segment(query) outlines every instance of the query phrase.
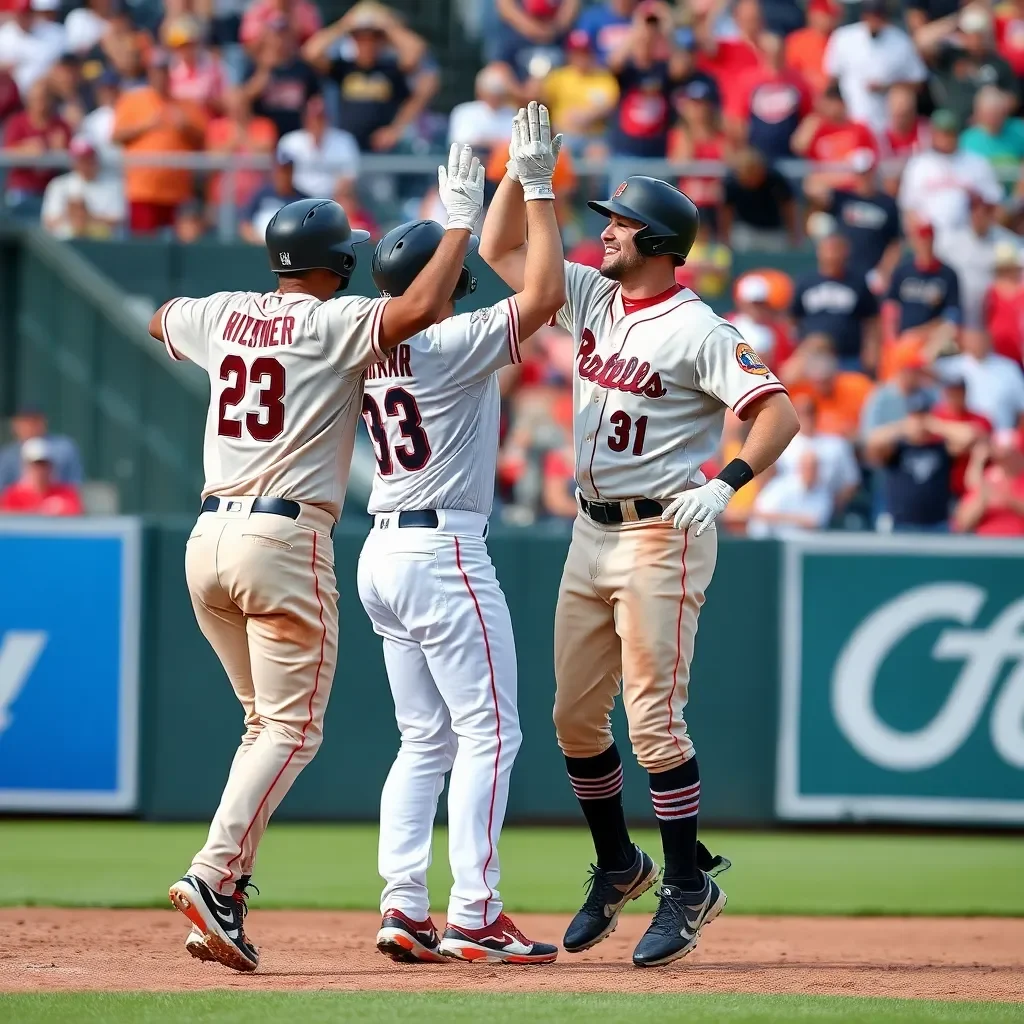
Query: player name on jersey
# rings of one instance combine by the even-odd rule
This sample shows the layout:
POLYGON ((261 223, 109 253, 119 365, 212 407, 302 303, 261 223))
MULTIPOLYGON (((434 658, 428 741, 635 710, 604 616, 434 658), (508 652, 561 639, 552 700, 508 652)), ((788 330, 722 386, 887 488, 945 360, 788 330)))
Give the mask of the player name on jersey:
POLYGON ((625 360, 616 354, 609 355, 606 361, 594 353, 597 346, 596 337, 588 327, 582 330, 578 359, 579 376, 598 384, 602 388, 611 389, 655 399, 663 397, 668 394, 659 372, 651 373, 651 364, 647 361, 640 361, 634 355, 625 360))
POLYGON ((291 316, 278 316, 266 319, 255 317, 241 311, 232 311, 227 319, 222 339, 246 347, 261 348, 293 345, 295 318, 291 316))
POLYGON ((411 347, 407 344, 401 344, 391 351, 387 359, 370 365, 365 372, 365 380, 372 380, 386 378, 410 378, 414 376, 411 370, 411 347))

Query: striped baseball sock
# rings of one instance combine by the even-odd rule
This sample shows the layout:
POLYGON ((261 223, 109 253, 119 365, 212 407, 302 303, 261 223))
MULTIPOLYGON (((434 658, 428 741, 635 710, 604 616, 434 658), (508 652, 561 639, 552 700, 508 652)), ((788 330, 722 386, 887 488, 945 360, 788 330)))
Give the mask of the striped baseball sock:
POLYGON ((565 757, 567 773, 592 834, 599 868, 609 871, 625 870, 633 865, 636 855, 625 821, 622 803, 622 764, 615 744, 599 755, 587 758, 565 757))
POLYGON ((703 880, 697 866, 696 854, 698 815, 700 788, 699 771, 696 757, 691 757, 688 761, 666 772, 649 774, 651 797, 662 836, 664 856, 664 882, 689 892, 702 888, 703 880))

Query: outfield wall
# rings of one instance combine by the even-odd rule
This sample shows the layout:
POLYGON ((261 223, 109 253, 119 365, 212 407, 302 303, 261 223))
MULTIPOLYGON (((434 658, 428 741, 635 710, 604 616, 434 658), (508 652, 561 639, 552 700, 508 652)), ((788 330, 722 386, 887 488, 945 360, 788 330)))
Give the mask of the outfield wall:
MULTIPOLYGON (((1024 823, 1024 602, 1020 585, 1024 544, 959 538, 915 539, 832 534, 784 544, 723 538, 717 571, 700 622, 687 714, 703 769, 702 817, 708 823, 762 825, 781 820, 877 820, 995 825, 1024 823)), ((183 577, 183 551, 191 522, 124 519, 69 522, 9 519, 0 524, 0 570, 10 585, 0 590, 0 810, 138 813, 149 819, 208 818, 214 808, 242 726, 239 708, 212 653, 195 625, 183 577)), ((365 527, 357 520, 336 533, 341 649, 321 752, 300 778, 279 813, 293 819, 372 819, 398 741, 380 649, 354 592, 355 569, 365 527)), ((551 728, 553 611, 567 534, 495 529, 488 543, 510 605, 517 637, 524 744, 512 780, 509 813, 511 820, 577 820, 578 814, 551 728)), ((646 778, 627 756, 625 797, 630 818, 651 820, 646 778)), ((618 710, 615 733, 628 751, 625 723, 618 710)))

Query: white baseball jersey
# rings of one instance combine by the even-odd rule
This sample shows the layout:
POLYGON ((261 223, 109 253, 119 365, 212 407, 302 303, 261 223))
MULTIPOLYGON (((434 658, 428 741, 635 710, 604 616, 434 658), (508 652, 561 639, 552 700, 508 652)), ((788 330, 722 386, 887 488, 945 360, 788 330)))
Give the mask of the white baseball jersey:
POLYGON ((566 262, 566 302, 554 320, 573 335, 576 369, 574 376, 574 435, 577 485, 587 500, 622 500, 640 497, 666 499, 705 482, 700 466, 716 452, 720 443, 726 406, 739 415, 757 398, 786 389, 731 323, 719 317, 689 289, 680 289, 658 303, 625 314, 620 286, 591 268, 566 262))
POLYGON ((366 368, 362 413, 378 462, 368 508, 370 513, 423 509, 463 510, 489 515, 492 504, 498 444, 500 398, 496 370, 520 361, 519 316, 514 297, 492 306, 447 318, 398 346, 386 359, 366 368))
POLYGON ((385 357, 379 343, 384 300, 345 296, 323 302, 307 294, 221 292, 202 299, 176 298, 165 308, 162 320, 166 349, 173 359, 189 359, 207 370, 211 384, 211 401, 205 429, 203 495, 256 495, 288 498, 320 506, 338 517, 344 501, 362 392, 362 372, 367 365, 385 357))

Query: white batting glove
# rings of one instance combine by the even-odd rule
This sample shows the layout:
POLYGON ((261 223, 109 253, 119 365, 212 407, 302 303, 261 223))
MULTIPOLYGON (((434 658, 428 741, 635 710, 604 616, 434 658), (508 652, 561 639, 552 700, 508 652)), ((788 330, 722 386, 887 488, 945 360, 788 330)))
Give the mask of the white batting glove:
POLYGON ((513 121, 509 145, 509 157, 506 163, 506 176, 515 181, 519 181, 516 163, 521 137, 523 133, 520 127, 520 118, 525 124, 526 118, 526 108, 520 108, 513 121))
POLYGON ((735 491, 730 485, 722 480, 715 478, 696 488, 688 491, 670 503, 661 516, 663 521, 671 521, 675 529, 686 530, 692 525, 698 525, 694 535, 700 537, 725 510, 735 491))
POLYGON ((519 120, 519 136, 516 160, 516 171, 527 201, 539 199, 554 200, 552 182, 555 166, 563 138, 559 134, 552 140, 549 113, 547 107, 532 100, 527 108, 525 121, 519 120))
POLYGON ((453 144, 450 150, 447 171, 443 165, 438 168, 439 197, 447 212, 447 229, 462 229, 474 231, 484 204, 485 171, 478 158, 473 156, 471 147, 453 144))

